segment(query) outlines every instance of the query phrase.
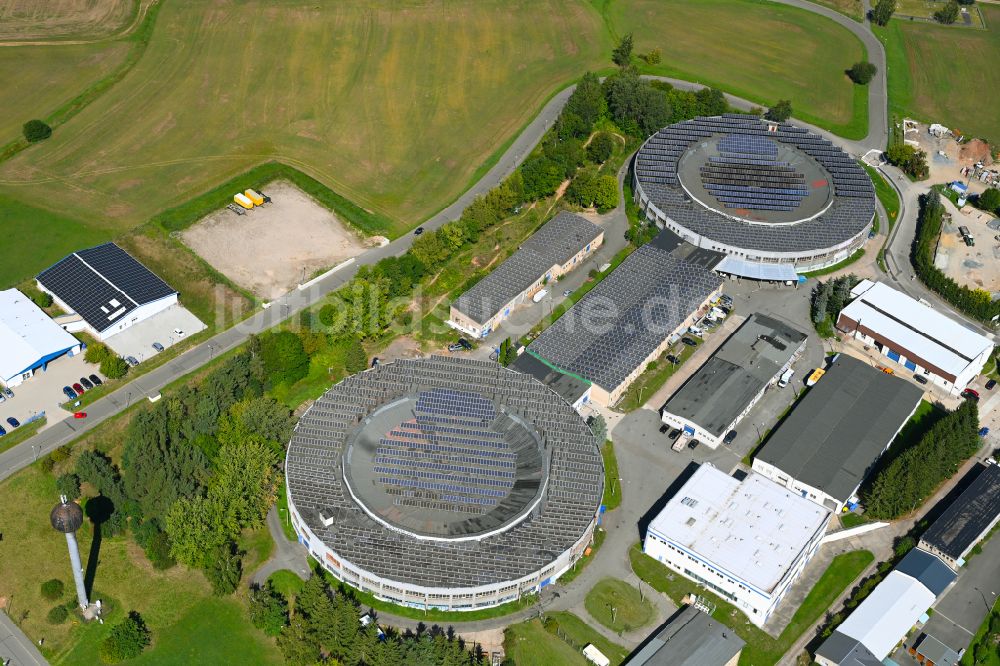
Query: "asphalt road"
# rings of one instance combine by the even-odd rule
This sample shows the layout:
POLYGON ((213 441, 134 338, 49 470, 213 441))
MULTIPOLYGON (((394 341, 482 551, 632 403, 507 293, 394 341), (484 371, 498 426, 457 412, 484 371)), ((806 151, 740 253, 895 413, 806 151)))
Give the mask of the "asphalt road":
POLYGON ((0 664, 12 666, 40 666, 48 663, 35 646, 20 630, 4 612, 0 612, 0 664))

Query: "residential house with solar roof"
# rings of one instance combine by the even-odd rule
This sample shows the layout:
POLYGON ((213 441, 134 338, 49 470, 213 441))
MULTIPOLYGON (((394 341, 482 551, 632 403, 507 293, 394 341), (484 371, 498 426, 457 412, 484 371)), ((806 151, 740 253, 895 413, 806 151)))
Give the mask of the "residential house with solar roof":
POLYGON ((520 305, 537 293, 548 283, 575 268, 603 244, 604 232, 598 226, 580 216, 565 211, 559 213, 536 232, 508 259, 453 302, 448 323, 458 330, 477 338, 485 338, 520 305))
POLYGON ((36 279, 39 288, 52 296, 55 303, 68 313, 74 313, 82 319, 85 329, 102 341, 175 305, 179 293, 113 242, 108 243, 73 253, 39 274, 36 279))

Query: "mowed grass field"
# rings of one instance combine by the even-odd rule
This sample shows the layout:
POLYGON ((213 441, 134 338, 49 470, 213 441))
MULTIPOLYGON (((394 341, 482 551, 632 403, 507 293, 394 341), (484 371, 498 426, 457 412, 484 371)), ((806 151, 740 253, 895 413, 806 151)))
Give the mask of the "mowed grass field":
POLYGON ((662 53, 662 63, 643 71, 711 84, 765 106, 782 99, 791 99, 795 117, 826 126, 845 136, 863 137, 867 131, 866 88, 856 88, 843 71, 865 57, 863 45, 853 34, 829 20, 801 9, 754 0, 620 0, 611 5, 610 12, 615 28, 621 34, 632 32, 635 37, 635 50, 638 55, 659 47, 662 53))
POLYGON ((0 41, 58 40, 72 40, 95 39, 108 36, 126 28, 135 15, 139 3, 135 0, 0 0, 0 41))
POLYGON ((978 6, 986 20, 987 30, 948 27, 895 19, 877 33, 886 45, 889 73, 889 90, 891 111, 900 116, 909 116, 928 122, 937 122, 971 136, 984 138, 994 143, 1000 142, 1000 70, 985 64, 1000 60, 1000 6, 983 4, 978 6))

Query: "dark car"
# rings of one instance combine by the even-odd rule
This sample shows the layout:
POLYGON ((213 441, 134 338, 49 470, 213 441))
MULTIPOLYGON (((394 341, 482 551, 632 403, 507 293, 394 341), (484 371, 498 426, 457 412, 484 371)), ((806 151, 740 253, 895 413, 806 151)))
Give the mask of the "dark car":
POLYGON ((86 390, 90 390, 94 388, 94 386, 89 379, 85 377, 80 377, 80 383, 86 390))
POLYGON ((662 424, 659 429, 660 434, 666 434, 670 427, 666 424, 662 424))
POLYGON ((79 395, 82 395, 85 391, 85 390, 82 385, 78 383, 74 383, 72 386, 73 390, 79 395))
POLYGON ((980 398, 978 392, 970 388, 967 388, 960 393, 962 398, 976 402, 978 402, 980 398))
POLYGON ((679 429, 675 429, 667 436, 671 440, 676 440, 679 435, 681 434, 681 430, 679 429))
POLYGON ((986 390, 993 390, 997 384, 997 380, 993 379, 989 379, 985 385, 986 390))
POLYGON ((158 342, 153 342, 152 345, 153 349, 158 353, 164 351, 164 347, 158 342))
POLYGON ((681 361, 674 355, 669 355, 665 356, 665 361, 666 361, 672 364, 677 364, 681 361))
POLYGON ((925 385, 929 382, 928 381, 927 378, 922 375, 916 374, 914 376, 914 380, 920 384, 925 385))
POLYGON ((126 363, 131 367, 135 367, 140 363, 132 356, 127 356, 125 359, 126 363))
POLYGON ((64 386, 62 390, 66 397, 72 400, 78 397, 78 395, 72 388, 68 386, 64 386))
POLYGON ((420 236, 424 231, 424 228, 421 226, 422 227, 417 227, 414 231, 414 235, 420 236))
POLYGON ((371 361, 370 367, 373 368, 379 365, 380 361, 379 357, 373 357, 371 361))
POLYGON ((731 444, 735 439, 737 435, 737 431, 733 430, 730 430, 723 439, 723 443, 727 445, 731 444))
POLYGON ((691 338, 687 337, 683 337, 681 341, 684 344, 692 347, 697 346, 697 342, 691 338))
POLYGON ((464 338, 459 338, 457 342, 460 346, 467 350, 473 350, 473 345, 468 341, 464 338))
POLYGON ((697 448, 698 444, 699 444, 699 440, 695 439, 693 439, 688 442, 687 447, 692 450, 697 448))
POLYGON ((90 374, 89 379, 94 386, 99 386, 103 383, 99 376, 95 374, 90 374))
POLYGON ((7 434, 6 430, 2 427, 0 427, 0 436, 3 436, 7 434))
POLYGON ((19 421, 16 418, 12 417, 7 417, 6 422, 13 428, 17 429, 20 425, 19 421))
POLYGON ((868 235, 868 238, 871 239, 875 237, 876 236, 876 232, 873 230, 871 230, 868 235))

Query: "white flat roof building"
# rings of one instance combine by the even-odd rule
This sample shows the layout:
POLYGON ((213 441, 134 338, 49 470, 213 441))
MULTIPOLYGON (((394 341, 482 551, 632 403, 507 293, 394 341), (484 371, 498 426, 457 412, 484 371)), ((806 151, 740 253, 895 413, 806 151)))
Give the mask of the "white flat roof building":
POLYGON ((742 610, 755 625, 762 626, 818 547, 831 515, 828 510, 751 471, 741 482, 709 464, 702 464, 650 524, 643 544, 645 552, 725 598, 742 610))
POLYGON ((80 350, 80 342, 57 324, 29 298, 16 289, 0 290, 0 383, 10 387, 16 386, 32 376, 36 370, 45 368, 49 362, 67 353, 74 354, 80 350))
POLYGON ((851 291, 853 299, 841 312, 836 325, 839 329, 876 347, 884 356, 916 373, 921 373, 955 394, 966 387, 981 371, 993 349, 993 343, 989 338, 967 327, 925 304, 883 283, 864 280, 851 291))

